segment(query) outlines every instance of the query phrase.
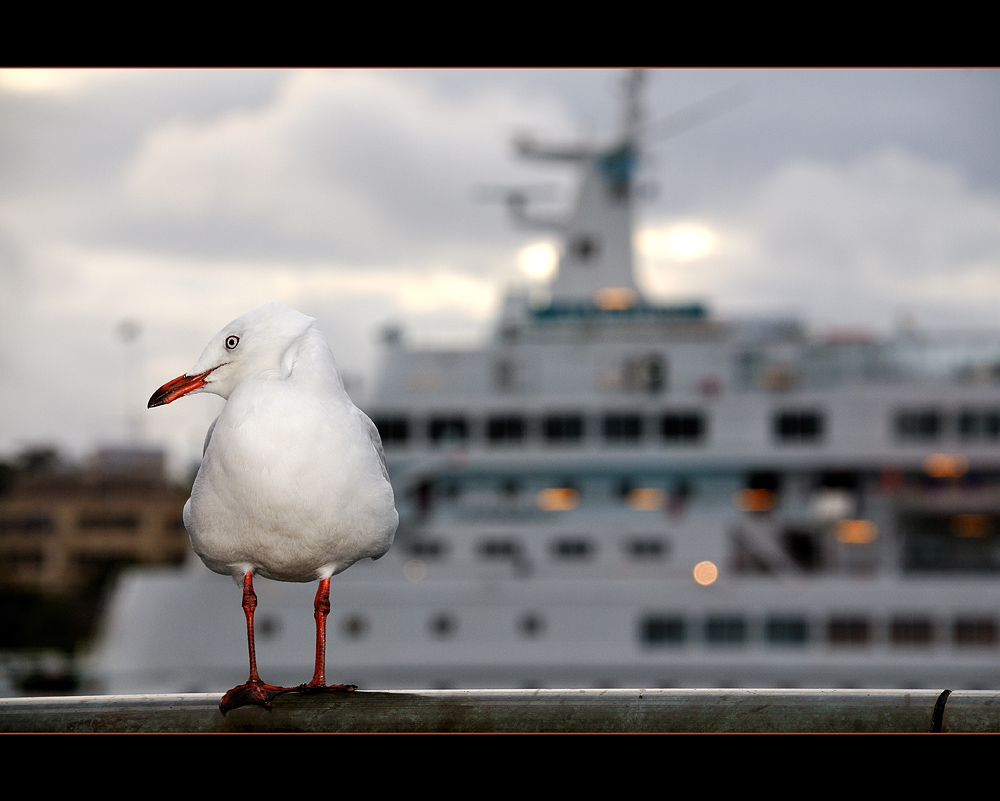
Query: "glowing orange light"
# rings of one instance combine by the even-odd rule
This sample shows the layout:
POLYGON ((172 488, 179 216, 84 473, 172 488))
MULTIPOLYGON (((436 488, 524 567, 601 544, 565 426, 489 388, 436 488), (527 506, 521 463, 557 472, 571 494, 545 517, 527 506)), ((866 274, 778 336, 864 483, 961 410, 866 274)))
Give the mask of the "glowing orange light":
POLYGON ((623 310, 631 308, 636 304, 636 294, 633 290, 626 288, 606 288, 596 291, 594 301, 598 308, 605 310, 623 310))
POLYGON ((626 501, 631 509, 638 510, 656 510, 662 508, 665 502, 665 493, 661 490, 657 488, 633 488, 628 493, 626 497, 626 501))
POLYGON ((576 507, 579 502, 579 492, 573 488, 561 487, 559 488, 548 488, 539 492, 536 497, 536 502, 539 507, 546 511, 567 511, 576 507))
POLYGON ((951 521, 951 530, 955 536, 963 538, 980 538, 989 536, 993 529, 993 519, 987 514, 958 514, 951 521))
POLYGON ((775 503, 775 494, 772 490, 759 488, 753 489, 748 488, 737 493, 735 500, 736 506, 743 511, 750 512, 763 512, 768 511, 774 507, 775 503))
POLYGON ((792 369, 784 366, 769 366, 763 373, 761 378, 764 388, 772 390, 787 390, 794 386, 797 380, 796 375, 792 369))
POLYGON ((836 524, 834 535, 838 542, 849 544, 869 544, 877 538, 878 530, 875 524, 867 520, 843 519, 836 524))
POLYGON ((709 561, 703 561, 694 566, 693 575, 696 582, 703 586, 707 586, 715 582, 718 577, 718 569, 715 564, 709 561))
POLYGON ((965 456, 958 454, 933 454, 925 459, 923 466, 926 473, 930 476, 936 478, 959 478, 968 471, 968 460, 965 456))

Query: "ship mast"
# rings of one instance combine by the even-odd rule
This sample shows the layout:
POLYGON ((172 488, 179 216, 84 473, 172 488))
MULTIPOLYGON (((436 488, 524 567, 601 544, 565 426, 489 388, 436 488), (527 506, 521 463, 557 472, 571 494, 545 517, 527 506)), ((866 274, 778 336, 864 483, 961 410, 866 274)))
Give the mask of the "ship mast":
POLYGON ((539 144, 533 140, 522 138, 516 144, 521 156, 537 160, 574 162, 581 165, 584 177, 574 209, 566 220, 546 226, 559 230, 564 238, 558 273, 550 288, 553 307, 593 305, 603 309, 625 309, 640 303, 640 294, 633 275, 632 220, 633 179, 639 160, 638 138, 641 113, 639 97, 642 79, 640 70, 628 73, 625 83, 625 108, 620 132, 608 147, 599 147, 588 144, 539 144))

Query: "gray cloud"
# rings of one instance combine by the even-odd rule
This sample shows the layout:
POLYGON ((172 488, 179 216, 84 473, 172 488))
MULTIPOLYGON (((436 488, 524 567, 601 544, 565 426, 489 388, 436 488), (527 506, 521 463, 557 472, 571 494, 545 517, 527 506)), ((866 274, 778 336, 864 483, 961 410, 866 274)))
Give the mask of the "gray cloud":
MULTIPOLYGON (((0 450, 43 438, 80 450, 124 432, 123 345, 114 334, 122 318, 140 319, 147 390, 188 368, 218 327, 253 305, 278 298, 320 318, 345 369, 370 383, 378 328, 387 321, 401 322, 418 341, 448 337, 462 342, 486 332, 497 297, 516 274, 516 250, 538 236, 509 226, 501 208, 474 202, 477 185, 555 182, 565 203, 572 176, 563 169, 520 164, 511 157, 510 137, 526 129, 545 139, 610 136, 618 120, 621 73, 596 70, 489 71, 346 72, 148 71, 86 75, 60 92, 19 93, 0 86, 0 273, 3 313, 0 450)), ((660 189, 637 210, 641 226, 661 227, 692 218, 717 232, 721 249, 698 264, 646 264, 656 291, 704 297, 725 312, 780 308, 803 313, 817 326, 844 322, 886 327, 904 307, 926 326, 991 322, 997 296, 1000 171, 995 158, 1000 82, 996 71, 686 71, 652 71, 645 85, 649 121, 739 83, 746 86, 746 102, 687 133, 653 143, 641 175, 660 189)), ((147 436, 193 454, 212 408, 202 404, 147 418, 147 436)))

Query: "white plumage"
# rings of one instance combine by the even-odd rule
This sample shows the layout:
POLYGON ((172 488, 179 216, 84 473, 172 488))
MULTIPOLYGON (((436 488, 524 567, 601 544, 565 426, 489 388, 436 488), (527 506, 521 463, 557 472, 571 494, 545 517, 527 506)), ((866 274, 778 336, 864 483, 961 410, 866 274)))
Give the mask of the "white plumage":
POLYGON ((248 702, 267 705, 280 688, 260 699, 253 688, 255 675, 252 617, 256 601, 252 588, 253 574, 284 581, 321 581, 317 599, 317 666, 313 681, 299 689, 328 689, 323 682, 321 656, 325 662, 325 612, 320 630, 321 597, 328 610, 328 579, 364 557, 377 559, 390 548, 398 521, 379 436, 373 423, 349 399, 327 341, 314 326, 315 320, 276 302, 245 313, 225 327, 212 339, 190 372, 162 386, 149 401, 149 407, 163 405, 189 393, 212 392, 228 401, 208 432, 203 460, 183 514, 194 550, 212 571, 229 575, 243 585, 251 663, 251 681, 229 693, 238 696, 227 708, 248 702))

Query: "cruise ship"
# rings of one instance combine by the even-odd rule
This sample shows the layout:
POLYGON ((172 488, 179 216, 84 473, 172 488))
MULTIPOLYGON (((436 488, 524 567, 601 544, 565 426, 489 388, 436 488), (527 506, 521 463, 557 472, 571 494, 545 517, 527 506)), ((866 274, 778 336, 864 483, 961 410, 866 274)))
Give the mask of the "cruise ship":
MULTIPOLYGON (((558 225, 563 244, 558 272, 544 298, 521 292, 508 294, 490 343, 477 350, 412 350, 388 335, 382 379, 369 413, 381 433, 401 520, 395 544, 382 560, 359 563, 332 581, 327 677, 369 689, 444 688, 755 687, 996 689, 1000 677, 1000 331, 962 337, 901 332, 883 339, 855 333, 818 339, 795 319, 723 320, 701 304, 664 305, 645 298, 632 273, 634 179, 640 149, 635 82, 621 132, 606 146, 517 143, 522 158, 561 162, 581 174, 576 205, 558 225)), ((238 588, 193 560, 184 569, 127 572, 116 588, 91 672, 92 689, 113 693, 223 690, 246 679, 246 641, 238 588)), ((307 679, 313 647, 312 586, 260 581, 256 654, 265 681, 293 685, 307 679)))

